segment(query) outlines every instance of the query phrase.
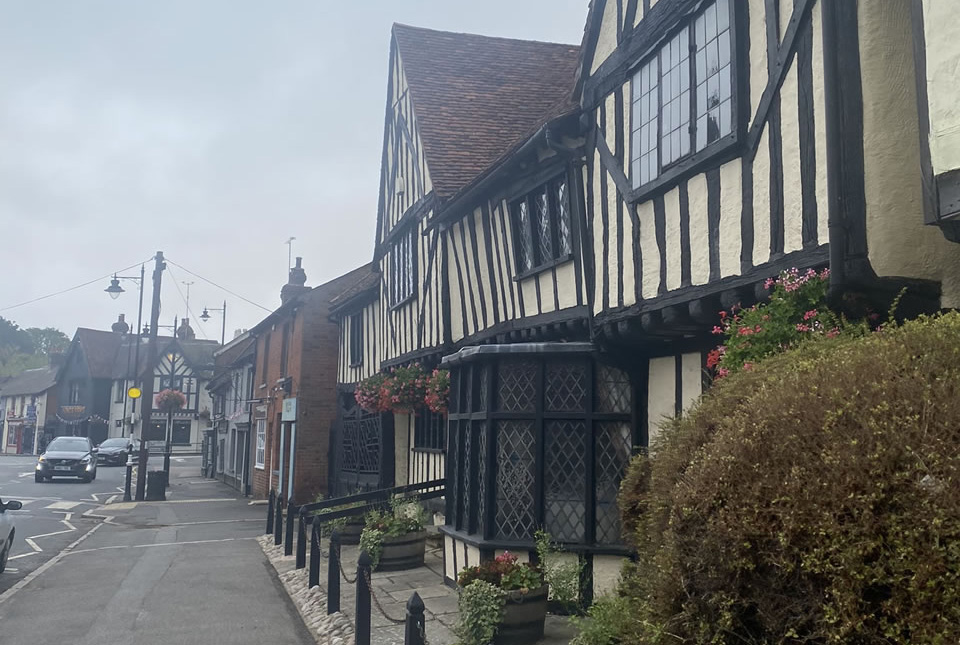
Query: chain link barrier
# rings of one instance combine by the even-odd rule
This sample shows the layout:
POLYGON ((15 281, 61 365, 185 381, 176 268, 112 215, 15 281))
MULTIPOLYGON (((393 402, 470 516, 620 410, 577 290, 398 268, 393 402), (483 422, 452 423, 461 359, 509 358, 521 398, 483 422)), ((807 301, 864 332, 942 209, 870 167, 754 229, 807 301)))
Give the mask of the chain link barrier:
POLYGON ((391 616, 384 610, 377 596, 373 587, 369 572, 365 571, 364 573, 364 577, 374 604, 382 616, 393 624, 400 625, 404 625, 406 622, 405 617, 402 619, 398 619, 391 616))

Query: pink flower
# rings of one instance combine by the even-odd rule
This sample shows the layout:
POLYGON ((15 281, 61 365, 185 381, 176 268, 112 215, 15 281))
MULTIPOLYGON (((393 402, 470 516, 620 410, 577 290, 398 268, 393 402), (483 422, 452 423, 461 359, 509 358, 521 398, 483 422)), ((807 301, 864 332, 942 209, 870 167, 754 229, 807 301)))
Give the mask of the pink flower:
POLYGON ((722 328, 718 326, 714 326, 712 332, 714 334, 724 334, 725 330, 722 328))
POLYGON ((834 328, 827 332, 826 335, 828 338, 832 338, 837 336, 840 332, 839 328, 835 327, 834 328))
POLYGON ((806 332, 810 331, 810 327, 806 324, 798 323, 796 326, 796 330, 800 332, 806 332))
POLYGON ((726 368, 722 368, 722 367, 717 370, 717 377, 720 378, 726 377, 729 373, 729 370, 726 368))
POLYGON ((756 325, 754 329, 755 334, 756 333, 758 333, 762 332, 763 328, 759 325, 756 325))
POLYGON ((743 366, 744 371, 749 371, 753 369, 753 364, 750 362, 745 362, 743 366))
POLYGON ((750 335, 754 333, 753 329, 752 329, 748 327, 743 327, 738 330, 738 335, 742 336, 746 336, 750 335))
POLYGON ((769 290, 770 289, 775 285, 776 281, 774 278, 767 278, 764 283, 764 285, 765 289, 769 290))
POLYGON ((819 312, 815 309, 805 312, 805 313, 802 319, 806 321, 817 316, 819 312))

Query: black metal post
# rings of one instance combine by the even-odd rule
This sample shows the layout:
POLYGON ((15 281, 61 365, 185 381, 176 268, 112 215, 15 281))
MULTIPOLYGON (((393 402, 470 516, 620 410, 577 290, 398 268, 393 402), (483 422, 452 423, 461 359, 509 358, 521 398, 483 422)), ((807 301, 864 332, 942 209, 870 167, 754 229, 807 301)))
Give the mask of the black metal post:
POLYGON ((408 600, 405 626, 404 645, 426 645, 425 627, 424 604, 418 593, 414 592, 408 600))
MULTIPOLYGON (((341 549, 339 532, 335 528, 330 536, 328 566, 327 596, 328 600, 327 607, 328 615, 340 611, 340 555, 341 549)), ((319 522, 315 521, 314 526, 316 531, 319 522)))
POLYGON ((356 581, 355 626, 355 645, 370 645, 371 637, 371 591, 368 583, 372 562, 370 555, 363 551, 358 558, 356 581))
POLYGON ((278 494, 276 503, 274 529, 274 545, 282 545, 283 523, 283 501, 282 499, 278 494))
MULTIPOLYGON (((173 411, 171 408, 168 412, 168 418, 166 432, 166 436, 164 456, 164 465, 163 469, 165 474, 165 487, 169 489, 170 483, 170 465, 171 453, 172 423, 173 411)), ((175 365, 172 365, 171 371, 175 370, 175 365)))
POLYGON ((297 532, 296 557, 295 569, 303 569, 306 565, 306 540, 305 517, 303 512, 298 513, 297 532))
POLYGON ((274 490, 271 489, 268 496, 266 529, 265 534, 269 535, 273 533, 274 519, 274 508, 276 496, 274 490))
MULTIPOLYGON (((311 526, 309 571, 308 586, 312 588, 319 585, 320 577, 320 564, 321 554, 319 544, 320 540, 319 529, 319 523, 314 521, 311 526)), ((328 598, 328 606, 329 604, 329 596, 328 598)))
POLYGON ((294 514, 298 511, 298 507, 290 499, 287 506, 287 516, 285 528, 286 530, 284 540, 284 555, 287 556, 293 555, 294 516, 294 514))
POLYGON ((124 502, 128 502, 132 499, 131 494, 133 462, 133 446, 132 443, 128 446, 127 455, 125 481, 123 499, 124 502))

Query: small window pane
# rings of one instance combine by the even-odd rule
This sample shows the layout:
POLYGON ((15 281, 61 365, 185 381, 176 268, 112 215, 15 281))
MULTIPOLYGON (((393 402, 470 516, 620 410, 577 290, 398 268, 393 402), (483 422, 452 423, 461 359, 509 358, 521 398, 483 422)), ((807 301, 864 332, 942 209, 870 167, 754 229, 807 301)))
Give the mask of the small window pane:
POLYGON ((719 68, 719 55, 718 42, 716 39, 709 42, 706 47, 707 55, 707 74, 714 74, 719 68))
POLYGON ((731 57, 730 36, 730 31, 724 31, 718 38, 719 60, 720 66, 729 65, 731 57))
POLYGON ((695 57, 696 61, 696 80, 699 82, 704 80, 706 76, 706 53, 704 49, 699 49, 695 57))
POLYGON ((706 116, 701 116, 697 122, 697 150, 701 150, 707 145, 707 120, 706 116))
POLYGON ((684 91, 680 97, 680 123, 685 127, 689 126, 690 91, 684 91))
POLYGON ((713 75, 709 77, 707 84, 707 101, 706 108, 711 109, 719 105, 720 100, 719 87, 719 75, 713 75))
POLYGON ((722 137, 732 132, 731 100, 725 100, 720 107, 720 133, 722 137))
POLYGON ((706 22, 706 39, 711 39, 717 35, 717 9, 715 4, 711 4, 705 11, 704 14, 706 22))
POLYGON ((705 32, 705 19, 702 14, 696 19, 695 28, 695 42, 701 49, 706 41, 705 32))
POLYGON ((718 76, 720 99, 722 101, 729 99, 731 95, 732 87, 730 75, 730 66, 722 67, 718 76))
POLYGON ((728 29, 729 27, 730 12, 728 4, 728 0, 718 0, 716 4, 718 31, 722 32, 724 30, 728 29))

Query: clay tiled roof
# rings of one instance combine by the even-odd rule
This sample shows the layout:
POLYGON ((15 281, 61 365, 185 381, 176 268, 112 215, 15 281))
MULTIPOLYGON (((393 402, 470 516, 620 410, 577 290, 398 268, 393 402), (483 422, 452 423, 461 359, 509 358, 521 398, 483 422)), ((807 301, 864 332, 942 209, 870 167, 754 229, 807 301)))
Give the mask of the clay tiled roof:
POLYGON ((53 367, 43 367, 23 371, 4 382, 0 389, 0 396, 7 396, 37 394, 41 394, 55 385, 57 373, 57 369, 53 367))
POLYGON ((380 274, 368 268, 371 265, 367 265, 367 272, 362 275, 356 282, 334 297, 330 300, 331 309, 335 310, 342 305, 347 303, 357 296, 377 288, 380 283, 380 274))
POLYGON ((82 348, 88 365, 90 377, 95 379, 102 378, 109 379, 113 377, 113 368, 117 353, 126 336, 120 333, 97 330, 86 328, 78 328, 75 335, 75 340, 82 348))
POLYGON ((500 158, 540 124, 576 107, 572 95, 579 52, 578 46, 444 32, 395 24, 393 32, 414 106, 418 127, 435 192, 441 199, 451 196, 500 158))

